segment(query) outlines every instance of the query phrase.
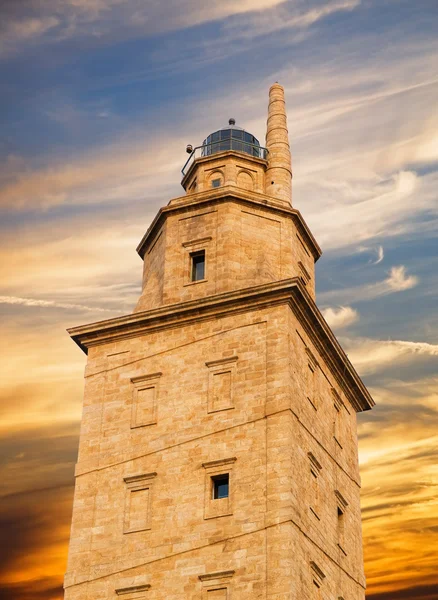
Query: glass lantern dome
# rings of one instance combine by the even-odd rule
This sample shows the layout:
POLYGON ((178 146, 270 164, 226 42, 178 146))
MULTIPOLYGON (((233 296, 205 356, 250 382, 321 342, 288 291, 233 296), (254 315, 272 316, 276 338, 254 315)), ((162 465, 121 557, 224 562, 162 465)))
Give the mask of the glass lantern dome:
POLYGON ((266 149, 261 147, 257 138, 243 129, 235 125, 235 120, 230 118, 228 127, 225 127, 209 135, 204 141, 202 145, 202 156, 208 156, 217 153, 229 150, 233 150, 245 153, 258 158, 266 159, 266 149))

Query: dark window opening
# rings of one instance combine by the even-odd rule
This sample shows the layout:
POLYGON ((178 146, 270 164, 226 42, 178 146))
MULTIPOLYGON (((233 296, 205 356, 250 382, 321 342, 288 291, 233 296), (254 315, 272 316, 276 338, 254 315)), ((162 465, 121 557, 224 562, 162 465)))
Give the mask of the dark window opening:
POLYGON ((191 281, 199 281, 205 279, 205 251, 202 251, 191 254, 191 281))
POLYGON ((338 523, 338 529, 340 534, 344 533, 343 532, 344 524, 344 513, 338 505, 337 509, 338 523))
POLYGON ((212 186, 213 188, 217 188, 220 187, 221 183, 221 179, 217 178, 219 179, 216 179, 212 180, 212 186))
POLYGON ((212 477, 212 482, 213 484, 212 489, 213 495, 213 499, 221 499, 229 497, 229 474, 220 475, 212 477))
POLYGON ((343 546, 344 538, 344 513, 340 507, 338 505, 337 509, 338 525, 338 542, 341 546, 342 547, 343 546))

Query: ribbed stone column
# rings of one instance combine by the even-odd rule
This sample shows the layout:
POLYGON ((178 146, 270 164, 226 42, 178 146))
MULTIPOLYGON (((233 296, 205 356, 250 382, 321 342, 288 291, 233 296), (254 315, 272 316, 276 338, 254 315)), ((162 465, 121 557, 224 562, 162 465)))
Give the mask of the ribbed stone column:
POLYGON ((268 166, 265 177, 265 190, 266 194, 274 197, 278 200, 291 205, 292 189, 291 181, 292 175, 291 155, 288 137, 286 108, 285 105, 284 88, 276 82, 270 89, 269 94, 269 102, 266 139, 266 146, 268 149, 268 166))

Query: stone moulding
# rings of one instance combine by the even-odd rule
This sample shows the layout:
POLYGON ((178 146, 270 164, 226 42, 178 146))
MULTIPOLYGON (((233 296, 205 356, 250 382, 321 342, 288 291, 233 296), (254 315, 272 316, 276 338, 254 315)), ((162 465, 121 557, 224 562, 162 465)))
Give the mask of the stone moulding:
POLYGON ((134 484, 149 480, 154 478, 157 476, 157 472, 152 472, 152 473, 136 475, 126 477, 122 478, 127 485, 134 484))
POLYGON ((344 406, 343 402, 335 388, 331 388, 331 392, 333 397, 334 404, 335 406, 338 411, 344 406))
POLYGON ((226 465, 235 463, 238 459, 236 457, 232 457, 230 458, 217 460, 204 463, 201 465, 206 469, 210 469, 218 467, 221 467, 226 465))
POLYGON ((234 355, 233 356, 220 359, 212 361, 208 361, 204 364, 208 367, 212 367, 224 365, 235 362, 238 360, 238 356, 234 355))
POLYGON ((338 490, 335 490, 335 495, 341 509, 345 510, 348 505, 348 503, 346 500, 338 490))
POLYGON ((161 372, 158 372, 150 374, 137 376, 130 379, 131 383, 135 384, 139 383, 148 382, 146 381, 157 379, 161 377, 163 373, 161 372))
POLYGON ((206 574, 202 574, 198 576, 199 580, 203 582, 210 581, 218 579, 223 579, 230 578, 234 575, 235 571, 233 570, 229 570, 227 571, 215 572, 206 574))
POLYGON ((298 277, 219 294, 185 302, 167 305, 157 308, 69 329, 68 333, 86 354, 90 347, 147 334, 155 331, 177 327, 200 321, 215 319, 235 313, 287 304, 292 310, 319 353, 323 356, 330 371, 356 411, 368 410, 375 404, 371 396, 329 327, 314 301, 298 277))
POLYGON ((308 456, 312 466, 316 469, 316 473, 317 473, 322 470, 322 466, 313 454, 312 452, 308 452, 308 456))
POLYGON ((118 596, 123 595, 138 593, 142 592, 147 591, 151 588, 151 584, 143 584, 145 585, 140 585, 129 587, 116 589, 115 592, 118 596))
POLYGON ((318 588, 321 587, 322 583, 326 576, 325 575, 315 562, 311 561, 310 564, 311 569, 312 573, 312 577, 314 582, 317 586, 318 588))
POLYGON ((212 239, 212 237, 210 236, 208 237, 202 238, 189 241, 182 244, 183 247, 190 247, 196 245, 198 245, 210 242, 212 239))
POLYGON ((319 364, 316 358, 309 348, 306 346, 305 350, 309 361, 311 364, 313 371, 316 371, 319 366, 319 364))

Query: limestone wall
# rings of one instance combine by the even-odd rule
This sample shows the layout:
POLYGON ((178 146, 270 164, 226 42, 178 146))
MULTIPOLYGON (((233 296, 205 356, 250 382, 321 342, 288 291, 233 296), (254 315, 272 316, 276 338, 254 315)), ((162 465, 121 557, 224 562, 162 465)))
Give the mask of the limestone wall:
MULTIPOLYGON (((345 407, 341 437, 345 444, 338 457, 333 441, 332 384, 323 375, 319 387, 313 388, 306 377, 309 344, 288 304, 283 304, 149 333, 142 336, 90 348, 88 362, 65 599, 98 600, 118 598, 154 600, 196 598, 207 600, 268 598, 298 600, 320 596, 313 579, 314 562, 323 574, 324 598, 333 593, 357 600, 363 599, 359 504, 355 452, 350 446, 356 442, 352 407, 345 407), (211 476, 225 472, 230 474, 230 496, 226 502, 210 498, 211 476), (336 489, 347 501, 344 552, 338 547, 336 489), (320 506, 314 508, 310 475, 309 452, 319 461, 320 506), (307 399, 315 388, 319 391, 317 412, 307 399), (318 512, 318 520, 310 510, 311 506, 318 512)), ((329 371, 313 346, 313 355, 330 380, 329 371)))

